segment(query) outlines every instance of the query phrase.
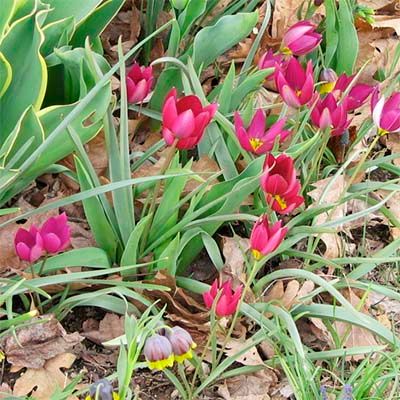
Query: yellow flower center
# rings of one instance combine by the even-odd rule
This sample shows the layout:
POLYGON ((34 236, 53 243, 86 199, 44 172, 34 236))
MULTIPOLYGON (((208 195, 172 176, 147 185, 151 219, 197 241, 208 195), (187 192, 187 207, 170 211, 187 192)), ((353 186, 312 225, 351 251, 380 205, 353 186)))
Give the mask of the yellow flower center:
POLYGON ((174 355, 174 360, 179 363, 183 363, 185 359, 191 359, 193 357, 193 353, 191 349, 189 351, 181 355, 174 355))
POLYGON ((261 252, 255 249, 252 249, 252 253, 253 257, 256 261, 260 260, 262 256, 261 252))
POLYGON ((278 204, 282 210, 286 208, 287 208, 287 204, 283 198, 279 195, 275 195, 273 196, 275 200, 278 204))
POLYGON ((281 53, 285 55, 292 55, 292 51, 287 47, 283 47, 281 50, 281 53))
POLYGON ((158 370, 162 370, 168 367, 172 367, 174 362, 174 355, 172 354, 166 359, 155 361, 148 361, 148 367, 153 370, 153 369, 158 370))
POLYGON ((298 97, 300 97, 302 92, 300 89, 297 89, 296 92, 295 92, 298 97))
POLYGON ((263 145, 263 142, 258 138, 251 138, 249 141, 252 148, 255 151, 263 145))
POLYGON ((332 92, 333 88, 334 89, 336 82, 327 82, 321 85, 320 84, 319 90, 321 94, 324 94, 332 92))
POLYGON ((383 136, 389 133, 390 132, 384 129, 379 127, 378 130, 378 134, 379 136, 383 136))

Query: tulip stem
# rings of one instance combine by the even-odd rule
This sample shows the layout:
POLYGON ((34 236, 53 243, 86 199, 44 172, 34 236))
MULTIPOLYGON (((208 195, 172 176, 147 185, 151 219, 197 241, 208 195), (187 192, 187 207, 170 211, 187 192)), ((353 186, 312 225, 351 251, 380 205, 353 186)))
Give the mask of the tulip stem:
POLYGON ((44 269, 45 265, 47 261, 48 255, 46 254, 40 266, 38 274, 38 277, 40 277, 44 269))
MULTIPOLYGON (((150 215, 150 218, 144 230, 141 243, 140 252, 143 256, 144 249, 146 248, 148 238, 153 221, 154 217, 154 213, 158 196, 161 188, 162 181, 160 178, 156 183, 153 193, 153 198, 152 198, 148 213, 147 215, 150 215)), ((175 137, 175 139, 169 150, 167 154, 164 162, 159 172, 159 175, 163 175, 168 168, 174 156, 176 151, 176 147, 179 139, 175 137)))

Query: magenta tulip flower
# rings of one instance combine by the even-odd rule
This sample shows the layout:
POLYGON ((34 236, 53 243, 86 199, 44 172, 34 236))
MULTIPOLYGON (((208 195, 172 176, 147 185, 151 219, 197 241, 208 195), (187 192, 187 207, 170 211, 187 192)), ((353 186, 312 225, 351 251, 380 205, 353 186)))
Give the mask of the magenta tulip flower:
POLYGON ((282 45, 282 52, 285 54, 293 54, 297 56, 308 54, 312 51, 318 46, 322 39, 322 35, 315 31, 316 26, 306 19, 305 21, 301 21, 295 24, 288 29, 283 38, 282 45))
POLYGON ((216 298, 220 290, 222 292, 218 299, 215 310, 217 315, 221 317, 231 315, 235 313, 237 309, 238 305, 242 292, 242 285, 238 286, 238 288, 233 292, 232 286, 232 282, 229 280, 220 285, 217 278, 212 285, 209 291, 203 293, 203 299, 205 304, 207 308, 211 309, 216 298))
POLYGON ((400 92, 396 92, 391 95, 387 100, 382 96, 379 100, 379 91, 375 90, 372 97, 371 102, 371 106, 372 110, 373 120, 378 129, 378 135, 384 135, 391 132, 400 132, 400 92))
POLYGON ((48 253, 55 254, 66 249, 70 243, 70 229, 67 222, 68 222, 66 214, 62 212, 62 214, 56 217, 51 217, 45 222, 40 230, 40 234, 43 240, 43 247, 48 253))
POLYGON ((348 111, 347 101, 346 97, 340 105, 331 92, 323 99, 319 99, 311 113, 311 119, 314 125, 322 130, 330 128, 332 137, 342 135, 349 125, 351 121, 348 118, 347 109, 348 111))
POLYGON ((260 180, 261 184, 261 187, 265 194, 266 200, 273 210, 280 214, 288 214, 298 207, 304 202, 304 198, 300 194, 301 186, 299 181, 296 176, 296 172, 293 159, 285 154, 281 154, 276 158, 270 153, 266 158, 264 165, 264 170, 260 180))
POLYGON ((290 107, 297 108, 309 103, 312 99, 314 91, 314 86, 313 69, 311 61, 308 62, 305 71, 298 60, 293 57, 289 61, 284 71, 281 67, 276 73, 275 78, 276 86, 285 103, 290 107))
POLYGON ((283 55, 279 54, 274 55, 273 51, 270 49, 265 53, 263 54, 258 63, 258 67, 260 70, 265 69, 271 68, 275 68, 275 69, 274 73, 268 76, 267 75, 267 80, 271 80, 275 78, 274 77, 276 72, 276 67, 278 66, 284 69, 285 67, 286 62, 284 60, 283 55))
POLYGON ((283 240, 287 232, 287 228, 282 226, 282 221, 279 221, 270 226, 267 215, 263 215, 255 224, 252 230, 250 238, 250 246, 254 259, 257 260, 261 259, 261 257, 269 254, 276 250, 283 240))
MULTIPOLYGON (((364 104, 367 100, 368 96, 370 96, 374 89, 374 87, 368 84, 356 83, 350 90, 347 96, 347 110, 352 111, 358 108, 364 104)), ((348 76, 345 74, 341 74, 337 80, 333 89, 334 92, 338 90, 341 95, 346 90, 353 80, 354 76, 348 76)))
POLYGON ((267 131, 265 127, 266 123, 266 117, 265 113, 262 109, 256 110, 256 112, 248 128, 245 128, 239 113, 235 112, 234 117, 234 121, 236 134, 241 145, 244 150, 252 152, 258 155, 267 153, 272 149, 277 138, 279 137, 279 143, 283 142, 290 134, 291 131, 283 130, 286 120, 282 119, 273 124, 267 131))
POLYGON ((151 66, 147 67, 141 66, 135 62, 129 71, 126 77, 127 95, 129 103, 138 103, 142 102, 148 96, 151 91, 153 84, 154 80, 152 68, 151 66))
POLYGON ((199 98, 194 95, 185 96, 179 99, 177 97, 177 92, 174 87, 166 97, 162 110, 162 131, 164 139, 167 145, 172 145, 176 139, 178 139, 176 147, 181 150, 186 149, 190 149, 196 146, 200 141, 206 128, 216 113, 218 105, 214 103, 207 106, 203 107, 199 98))
POLYGON ((32 263, 39 259, 44 253, 43 242, 41 235, 38 229, 35 225, 32 225, 28 231, 23 228, 19 228, 17 232, 14 239, 14 244, 16 253, 20 259, 32 263))

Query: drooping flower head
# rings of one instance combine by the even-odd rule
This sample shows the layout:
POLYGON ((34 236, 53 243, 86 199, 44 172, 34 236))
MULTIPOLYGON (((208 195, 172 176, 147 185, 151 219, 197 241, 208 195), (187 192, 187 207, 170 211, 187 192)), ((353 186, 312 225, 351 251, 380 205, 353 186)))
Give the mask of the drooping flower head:
POLYGON ((279 221, 272 225, 269 223, 267 215, 263 215, 255 224, 253 227, 250 238, 250 246, 254 259, 259 260, 262 256, 266 256, 276 250, 281 243, 285 236, 287 232, 287 228, 282 226, 282 221, 279 221))
POLYGON ((192 350, 196 348, 196 344, 193 340, 190 334, 184 329, 178 326, 166 330, 165 334, 168 340, 170 341, 174 355, 174 360, 181 363, 186 359, 190 359, 194 356, 192 350))
POLYGON ((117 393, 113 391, 113 388, 110 382, 106 379, 100 379, 92 384, 89 389, 89 395, 84 399, 87 400, 118 400, 119 398, 118 394, 117 393))
POLYGON ((400 92, 395 92, 386 100, 383 95, 379 100, 379 93, 378 89, 374 91, 371 100, 371 108, 372 112, 373 120, 378 129, 378 135, 384 135, 392 132, 400 132, 400 92))
POLYGON ((329 68, 325 68, 321 71, 320 76, 320 80, 322 84, 319 87, 319 92, 322 94, 328 93, 332 92, 335 86, 338 79, 336 72, 333 69, 329 68))
POLYGON ((166 97, 162 110, 162 121, 163 127, 162 131, 164 139, 167 145, 172 145, 177 138, 177 149, 190 149, 196 146, 200 141, 203 135, 205 129, 212 119, 217 111, 218 105, 214 103, 207 106, 203 107, 199 98, 194 95, 185 96, 178 99, 176 90, 174 87, 166 97))
POLYGON ((238 286, 236 290, 233 292, 231 279, 226 281, 220 285, 217 278, 212 285, 209 291, 203 293, 203 299, 205 304, 207 308, 211 309, 216 298, 217 298, 219 291, 221 293, 217 301, 215 310, 217 315, 221 317, 227 316, 231 315, 235 313, 242 293, 242 285, 238 286))
POLYGON ((349 125, 351 121, 348 118, 347 109, 347 99, 346 97, 340 105, 331 92, 323 99, 319 99, 316 104, 311 113, 311 119, 314 125, 322 130, 328 129, 329 127, 332 136, 337 136, 342 135, 349 125))
POLYGON ((39 259, 44 253, 43 240, 38 228, 34 224, 27 230, 23 228, 19 228, 15 235, 14 240, 15 251, 19 258, 25 261, 31 262, 31 263, 39 259))
POLYGON ((238 112, 235 112, 234 117, 235 131, 239 141, 244 150, 252 152, 258 155, 260 154, 264 154, 273 149, 277 137, 279 136, 279 143, 283 142, 290 134, 290 132, 283 129, 286 122, 286 120, 282 119, 273 124, 269 129, 266 129, 266 114, 262 109, 258 109, 254 115, 250 124, 247 129, 244 126, 243 121, 238 112))
MULTIPOLYGON (((347 110, 352 111, 358 108, 363 105, 374 90, 374 86, 368 85, 369 84, 356 83, 351 88, 349 92, 346 97, 347 101, 347 110)), ((338 97, 343 94, 352 82, 355 76, 348 76, 345 74, 341 74, 337 80, 333 89, 333 93, 338 97)))
POLYGON ((70 228, 68 225, 68 219, 66 214, 64 212, 58 216, 49 218, 43 225, 40 230, 40 234, 43 240, 43 248, 49 253, 54 254, 64 250, 69 246, 70 242, 70 228))
POLYGON ((141 66, 135 62, 129 71, 126 77, 127 95, 129 103, 141 103, 148 96, 151 91, 153 84, 154 80, 153 71, 151 66, 147 67, 141 66))
POLYGON ((314 24, 307 20, 303 20, 305 21, 300 21, 289 28, 285 34, 283 38, 281 51, 285 54, 293 54, 298 56, 307 54, 314 50, 318 46, 322 39, 322 35, 316 32, 316 28, 314 24))
POLYGON ((309 103, 312 99, 314 91, 314 86, 313 69, 311 61, 308 62, 305 71, 298 60, 293 57, 288 62, 285 69, 280 68, 275 75, 275 80, 276 86, 285 103, 290 107, 297 108, 309 103))
POLYGON ((174 356, 171 343, 166 337, 158 334, 154 334, 146 340, 143 352, 147 361, 149 368, 157 370, 162 370, 168 367, 172 367, 174 362, 174 356))
POLYGON ((304 202, 304 198, 300 194, 301 186, 299 181, 296 176, 296 171, 294 167, 294 162, 292 158, 285 154, 281 154, 276 158, 270 153, 265 160, 263 173, 260 179, 262 189, 265 194, 266 200, 273 210, 280 214, 288 214, 298 207, 304 202))

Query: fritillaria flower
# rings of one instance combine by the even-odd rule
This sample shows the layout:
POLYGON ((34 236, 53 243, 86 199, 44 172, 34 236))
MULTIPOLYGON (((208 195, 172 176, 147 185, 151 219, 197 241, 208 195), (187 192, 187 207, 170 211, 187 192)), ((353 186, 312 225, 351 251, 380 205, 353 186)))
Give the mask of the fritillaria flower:
POLYGON ((168 340, 170 341, 174 355, 174 360, 181 363, 186 359, 190 359, 194 356, 192 350, 196 348, 196 344, 193 340, 190 334, 184 329, 178 326, 166 330, 165 334, 168 340))
POLYGON ((162 370, 168 367, 172 367, 174 362, 174 356, 171 343, 166 337, 159 334, 155 334, 146 339, 143 352, 147 361, 149 368, 157 370, 162 370))

